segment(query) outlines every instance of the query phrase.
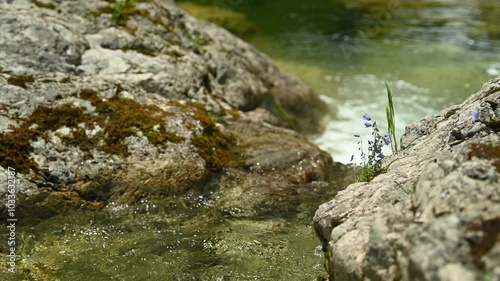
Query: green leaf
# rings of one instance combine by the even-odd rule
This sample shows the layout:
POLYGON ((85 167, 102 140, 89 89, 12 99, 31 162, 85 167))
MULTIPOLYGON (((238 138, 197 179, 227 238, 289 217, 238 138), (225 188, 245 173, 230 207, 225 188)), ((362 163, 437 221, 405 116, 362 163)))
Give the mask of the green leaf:
POLYGON ((391 142, 391 146, 393 153, 397 153, 398 150, 397 147, 395 122, 395 117, 392 91, 390 87, 386 81, 384 80, 385 86, 386 84, 387 93, 388 103, 386 106, 386 116, 388 124, 388 129, 390 136, 391 142))

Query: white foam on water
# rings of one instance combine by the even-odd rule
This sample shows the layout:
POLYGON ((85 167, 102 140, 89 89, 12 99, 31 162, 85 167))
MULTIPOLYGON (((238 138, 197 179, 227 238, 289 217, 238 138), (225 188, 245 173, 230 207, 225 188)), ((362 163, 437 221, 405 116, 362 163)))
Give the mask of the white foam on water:
MULTIPOLYGON (((332 155, 335 161, 350 163, 354 154, 354 163, 358 164, 362 161, 359 140, 354 135, 361 135, 363 149, 366 154, 368 146, 367 141, 372 139, 373 128, 365 128, 363 115, 367 114, 376 122, 381 136, 387 132, 387 124, 385 111, 387 100, 387 93, 382 79, 372 74, 360 75, 362 74, 345 78, 338 90, 339 99, 323 96, 321 97, 331 106, 335 106, 335 114, 327 124, 324 133, 313 140, 318 146, 332 155)), ((404 131, 405 126, 435 111, 430 105, 436 98, 429 97, 429 89, 417 87, 406 81, 398 80, 396 81, 387 81, 392 88, 396 122, 396 129, 398 141, 404 131)), ((391 152, 389 147, 385 147, 384 154, 388 156, 391 152)))

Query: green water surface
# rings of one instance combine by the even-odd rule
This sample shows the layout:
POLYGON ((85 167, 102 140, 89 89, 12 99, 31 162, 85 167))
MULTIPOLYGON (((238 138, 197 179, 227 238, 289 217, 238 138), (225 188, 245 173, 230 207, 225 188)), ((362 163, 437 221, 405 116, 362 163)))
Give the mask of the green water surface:
POLYGON ((190 2, 242 12, 258 27, 258 31, 244 38, 271 57, 282 69, 301 78, 331 104, 331 117, 325 124, 325 134, 311 137, 320 147, 331 153, 335 160, 347 163, 358 147, 352 135, 357 134, 368 136, 371 132, 364 130, 361 116, 366 113, 378 121, 384 131, 386 94, 383 78, 393 87, 398 135, 402 135, 405 126, 425 116, 462 101, 480 89, 481 85, 490 79, 500 75, 500 1, 480 0, 413 0, 409 1, 389 0, 320 0, 312 1, 290 0, 191 0, 179 2, 190 2))

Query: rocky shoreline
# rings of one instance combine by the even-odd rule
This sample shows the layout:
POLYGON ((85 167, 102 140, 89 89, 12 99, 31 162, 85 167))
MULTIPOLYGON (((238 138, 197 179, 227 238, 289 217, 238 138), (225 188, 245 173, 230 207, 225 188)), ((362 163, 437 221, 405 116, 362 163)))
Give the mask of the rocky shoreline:
POLYGON ((427 117, 407 127, 401 142, 402 150, 389 160, 387 173, 379 175, 371 181, 352 184, 336 195, 334 199, 321 205, 314 218, 315 229, 323 243, 330 280, 447 280, 451 281, 500 280, 500 185, 499 181, 500 165, 500 78, 486 82, 479 92, 473 95, 463 103, 427 117))
MULTIPOLYGON (((230 186, 232 181, 265 180, 268 189, 291 189, 298 184, 314 182, 330 182, 341 166, 333 162, 331 156, 307 141, 299 132, 319 131, 318 122, 327 108, 315 93, 301 81, 280 71, 267 57, 225 30, 210 23, 194 19, 176 6, 173 1, 139 1, 118 20, 114 1, 44 1, 0 1, 0 51, 0 173, 3 178, 7 167, 14 167, 18 173, 18 194, 20 210, 25 222, 47 218, 77 208, 103 208, 108 202, 133 203, 142 200, 160 199, 217 182, 230 186)), ((0 197, 8 191, 2 186, 0 197)))
MULTIPOLYGON (((0 177, 0 181, 7 182, 7 169, 14 168, 17 173, 16 188, 20 220, 26 225, 33 225, 58 215, 81 210, 99 211, 146 202, 165 202, 191 190, 223 190, 215 211, 195 224, 220 221, 222 217, 251 219, 291 208, 289 200, 317 189, 343 187, 347 173, 344 166, 334 162, 331 156, 306 140, 302 133, 317 132, 326 107, 316 94, 300 80, 282 72, 265 56, 243 41, 213 24, 195 19, 176 6, 174 1, 138 0, 134 6, 118 11, 113 1, 0 0, 0 177)), ((409 126, 402 140, 403 151, 390 159, 389 170, 368 183, 354 183, 319 208, 314 219, 315 228, 323 244, 330 280, 500 280, 500 207, 499 169, 500 79, 493 79, 461 105, 446 109, 409 126), (479 115, 476 121, 472 114, 477 110, 479 115)), ((26 264, 32 277, 43 266, 26 264)), ((5 198, 9 191, 6 185, 0 185, 0 197, 5 198)), ((5 201, 0 201, 1 218, 5 220, 5 201)))

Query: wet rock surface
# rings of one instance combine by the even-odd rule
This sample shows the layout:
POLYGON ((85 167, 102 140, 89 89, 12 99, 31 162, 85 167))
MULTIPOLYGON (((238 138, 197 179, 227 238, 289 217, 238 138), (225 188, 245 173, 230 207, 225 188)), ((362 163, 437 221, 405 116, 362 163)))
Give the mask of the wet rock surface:
POLYGON ((462 104, 444 110, 435 115, 427 117, 407 127, 401 142, 403 149, 389 160, 388 172, 378 176, 368 183, 355 183, 338 193, 334 199, 320 206, 314 218, 315 227, 319 237, 323 241, 327 259, 327 267, 332 280, 500 280, 500 185, 499 181, 500 147, 499 127, 500 121, 500 78, 487 82, 480 91, 469 98, 462 104), (472 114, 479 111, 479 115, 472 114))
POLYGON ((293 190, 293 186, 313 182, 329 182, 337 166, 329 155, 311 144, 297 132, 316 132, 325 105, 302 81, 283 73, 264 55, 228 32, 212 24, 196 20, 181 10, 171 1, 140 1, 118 18, 116 8, 111 1, 0 1, 0 138, 0 163, 3 171, 8 167, 14 167, 18 174, 18 198, 31 204, 20 204, 21 213, 26 219, 45 218, 76 208, 100 208, 111 202, 125 204, 148 200, 160 199, 210 184, 227 183, 230 187, 236 175, 251 181, 253 176, 268 182, 268 188, 293 190))

